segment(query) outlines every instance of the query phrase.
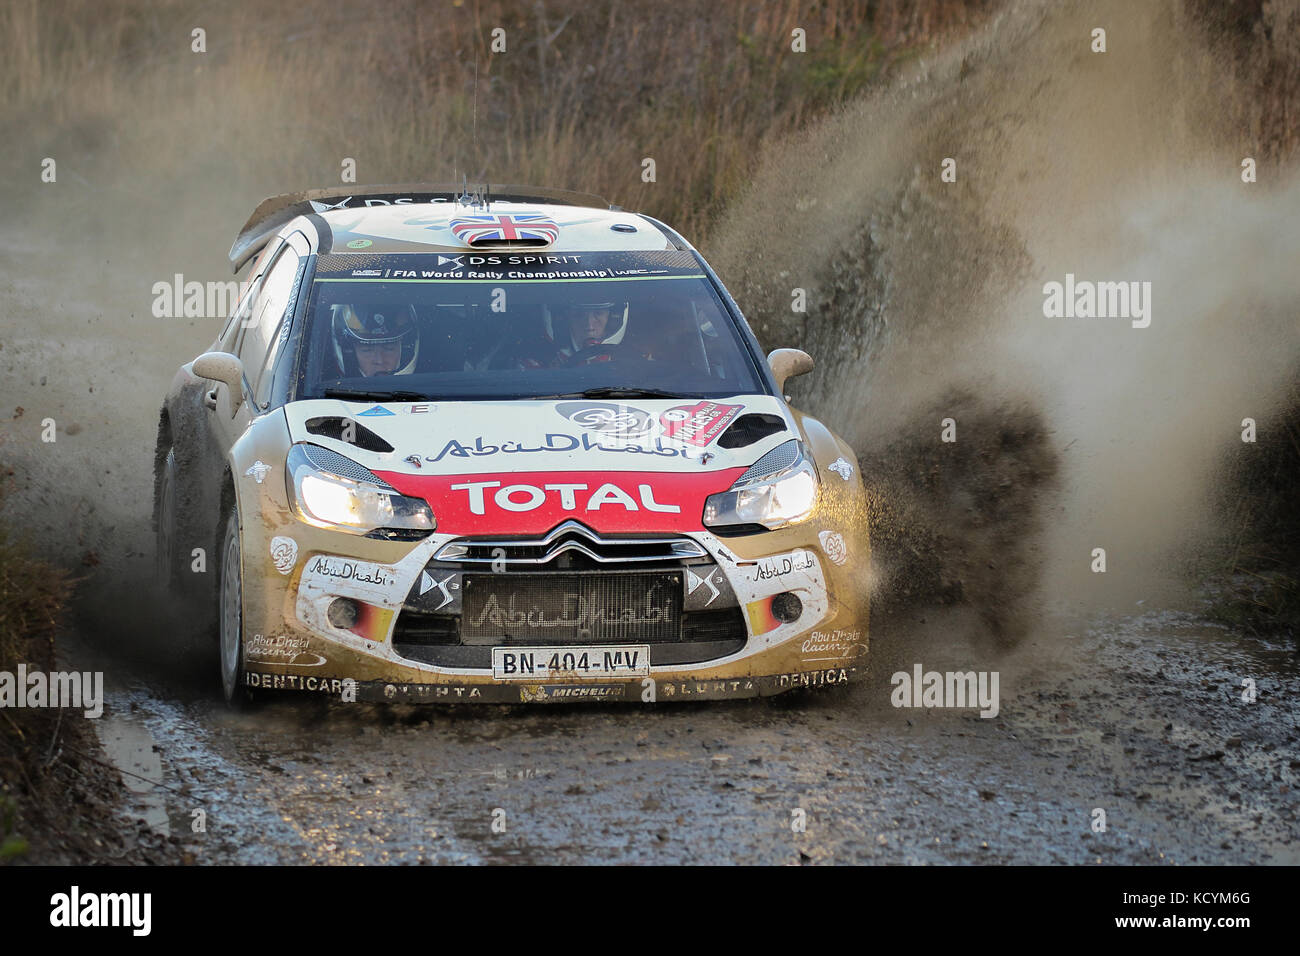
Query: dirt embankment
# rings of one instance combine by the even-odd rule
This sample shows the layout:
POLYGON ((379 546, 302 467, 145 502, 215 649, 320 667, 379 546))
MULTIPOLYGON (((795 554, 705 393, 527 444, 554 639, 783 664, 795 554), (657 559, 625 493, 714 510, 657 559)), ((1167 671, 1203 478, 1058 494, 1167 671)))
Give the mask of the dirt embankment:
POLYGON ((17 705, 16 693, 26 696, 29 687, 18 678, 37 671, 47 676, 69 665, 56 651, 56 640, 75 583, 65 571, 35 557, 28 543, 0 530, 0 678, 3 682, 4 709, 0 709, 0 864, 33 862, 47 865, 160 862, 175 858, 175 849, 142 824, 105 827, 105 822, 119 817, 123 793, 120 773, 101 756, 95 733, 81 711, 17 705))

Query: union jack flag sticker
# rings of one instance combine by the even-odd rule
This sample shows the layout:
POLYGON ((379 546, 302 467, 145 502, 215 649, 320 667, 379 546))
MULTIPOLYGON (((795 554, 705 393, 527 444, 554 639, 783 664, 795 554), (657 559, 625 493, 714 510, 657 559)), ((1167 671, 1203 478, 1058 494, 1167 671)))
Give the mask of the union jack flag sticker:
POLYGON ((449 224, 454 236, 469 245, 497 242, 505 243, 514 242, 553 243, 558 237, 558 226, 551 218, 539 213, 513 213, 506 215, 485 214, 460 216, 452 219, 449 224))

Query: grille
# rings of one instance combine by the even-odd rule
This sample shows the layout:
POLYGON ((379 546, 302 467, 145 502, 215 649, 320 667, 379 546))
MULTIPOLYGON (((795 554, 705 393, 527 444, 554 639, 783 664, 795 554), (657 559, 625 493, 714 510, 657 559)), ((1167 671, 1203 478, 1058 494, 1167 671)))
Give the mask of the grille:
POLYGON ((336 475, 356 481, 371 483, 387 489, 389 485, 363 466, 342 455, 323 447, 311 444, 302 444, 303 451, 307 457, 316 467, 336 475))
POLYGON ((683 537, 603 537, 576 521, 569 520, 558 526, 544 537, 512 539, 502 538, 460 539, 444 546, 436 555, 436 560, 464 564, 489 564, 502 557, 511 564, 540 565, 549 563, 561 555, 574 551, 598 563, 617 563, 675 561, 705 556, 705 550, 691 539, 683 537))
POLYGON ((596 574, 465 574, 462 583, 461 641, 465 644, 553 644, 650 643, 678 641, 681 629, 683 584, 681 571, 654 573, 612 573, 608 571, 596 574))
POLYGON ((394 630, 393 639, 394 645, 429 646, 440 646, 459 644, 458 624, 459 620, 457 616, 405 610, 400 613, 394 630))
POLYGON ((739 641, 739 646, 743 646, 746 630, 743 614, 739 606, 711 611, 701 611, 684 614, 682 637, 683 643, 693 643, 739 641))
POLYGON ((781 472, 799 460, 800 454, 799 444, 797 440, 791 440, 780 445, 765 454, 746 471, 741 476, 736 483, 738 485, 753 481, 781 472))

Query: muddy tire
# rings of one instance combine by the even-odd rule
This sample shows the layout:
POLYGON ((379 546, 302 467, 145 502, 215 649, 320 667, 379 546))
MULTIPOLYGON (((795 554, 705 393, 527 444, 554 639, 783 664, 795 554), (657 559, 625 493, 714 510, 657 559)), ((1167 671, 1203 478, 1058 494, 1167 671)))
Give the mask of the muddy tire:
POLYGON ((176 542, 177 529, 176 512, 177 483, 175 450, 170 445, 160 446, 156 454, 160 460, 155 477, 154 514, 155 546, 155 570, 159 584, 172 591, 178 590, 181 583, 177 565, 176 542))
POLYGON ((187 656, 197 653, 208 654, 217 640, 216 591, 213 580, 216 569, 208 565, 202 570, 195 570, 190 561, 190 541, 197 538, 192 530, 177 451, 166 428, 160 427, 158 442, 155 450, 153 520, 155 539, 155 580, 161 593, 158 599, 178 638, 177 653, 187 656))
POLYGON ((227 514, 219 555, 219 577, 217 611, 219 640, 218 645, 220 671, 223 696, 229 706, 238 709, 251 701, 252 693, 245 685, 242 626, 242 585, 241 546, 237 511, 232 507, 227 514))

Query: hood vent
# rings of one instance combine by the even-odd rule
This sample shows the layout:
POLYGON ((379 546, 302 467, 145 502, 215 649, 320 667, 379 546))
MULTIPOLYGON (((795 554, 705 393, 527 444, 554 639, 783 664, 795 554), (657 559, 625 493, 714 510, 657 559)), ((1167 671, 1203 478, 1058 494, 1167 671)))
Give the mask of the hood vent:
POLYGON ((787 430, 786 422, 782 417, 770 414, 752 413, 740 416, 716 441, 720 447, 730 449, 747 447, 767 437, 787 430))
POLYGON ((378 435, 355 420, 336 416, 315 417, 306 421, 305 426, 308 433, 346 442, 364 450, 379 453, 388 453, 394 450, 393 446, 378 435), (349 439, 344 437, 345 428, 349 429, 349 439))

